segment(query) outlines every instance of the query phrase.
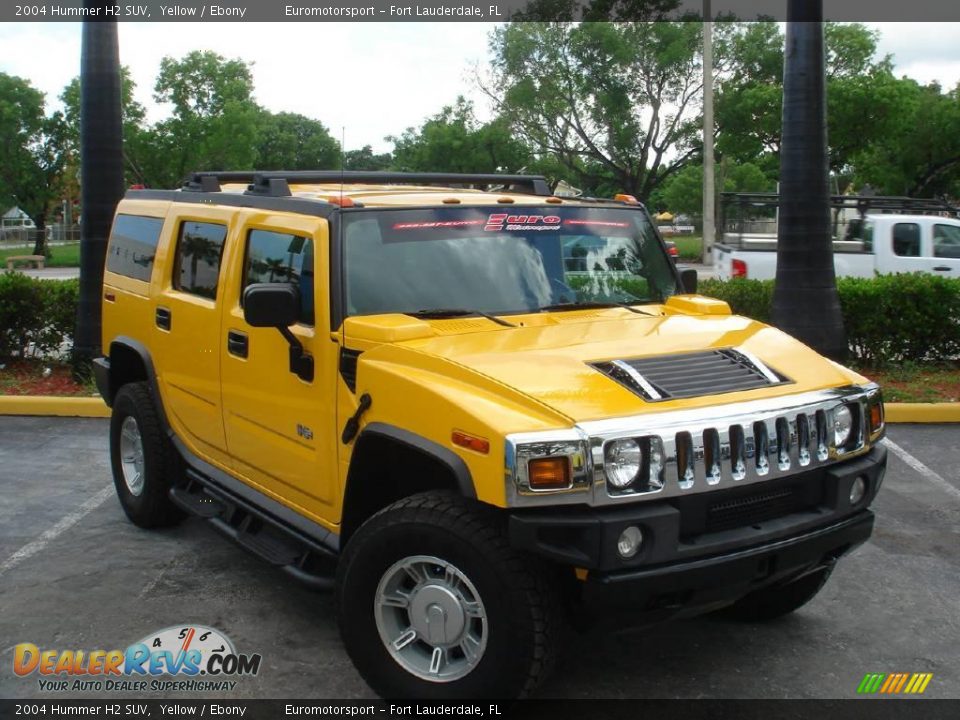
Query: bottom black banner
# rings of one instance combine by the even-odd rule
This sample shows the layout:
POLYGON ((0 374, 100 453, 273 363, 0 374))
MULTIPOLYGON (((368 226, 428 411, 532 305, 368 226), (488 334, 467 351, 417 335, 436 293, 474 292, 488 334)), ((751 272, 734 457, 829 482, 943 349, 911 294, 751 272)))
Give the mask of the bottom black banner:
POLYGON ((441 717, 527 718, 549 720, 639 719, 648 717, 657 720, 773 720, 810 718, 816 720, 896 720, 955 719, 960 716, 960 700, 881 699, 855 700, 555 700, 433 702, 329 700, 117 700, 0 700, 0 718, 60 718, 65 717, 126 718, 243 718, 247 720, 274 720, 278 718, 441 717))

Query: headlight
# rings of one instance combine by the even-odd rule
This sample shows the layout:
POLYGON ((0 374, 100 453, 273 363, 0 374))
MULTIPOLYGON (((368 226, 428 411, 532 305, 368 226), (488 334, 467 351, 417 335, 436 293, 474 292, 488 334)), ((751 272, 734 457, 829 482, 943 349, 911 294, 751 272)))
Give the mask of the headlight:
POLYGON ((845 405, 840 405, 834 410, 833 415, 834 444, 838 448, 845 446, 850 437, 853 427, 853 416, 849 408, 845 405))
POLYGON ((626 438, 609 442, 604 450, 605 472, 609 482, 615 489, 624 489, 636 480, 640 472, 642 460, 640 444, 632 438, 626 438))

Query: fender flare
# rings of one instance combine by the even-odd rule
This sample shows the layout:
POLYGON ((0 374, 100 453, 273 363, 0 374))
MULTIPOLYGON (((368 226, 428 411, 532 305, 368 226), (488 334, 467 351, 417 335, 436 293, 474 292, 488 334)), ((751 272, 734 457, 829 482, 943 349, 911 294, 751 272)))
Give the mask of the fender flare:
MULTIPOLYGON (((355 448, 364 437, 384 437, 416 450, 425 454, 449 468, 453 475, 458 489, 462 496, 472 499, 476 499, 476 492, 470 471, 463 459, 451 450, 435 442, 414 433, 386 423, 372 422, 365 426, 357 438, 355 448)), ((351 456, 351 466, 354 460, 351 456)))
MULTIPOLYGON (((162 401, 157 380, 157 376, 150 352, 142 342, 126 336, 118 336, 111 341, 109 348, 109 353, 106 358, 108 362, 116 346, 120 346, 132 351, 139 356, 144 366, 149 386, 153 395, 156 409, 159 414, 162 427, 170 434, 170 428, 162 401)), ((108 385, 107 389, 112 405, 112 400, 119 388, 113 386, 112 376, 108 374, 108 385)))

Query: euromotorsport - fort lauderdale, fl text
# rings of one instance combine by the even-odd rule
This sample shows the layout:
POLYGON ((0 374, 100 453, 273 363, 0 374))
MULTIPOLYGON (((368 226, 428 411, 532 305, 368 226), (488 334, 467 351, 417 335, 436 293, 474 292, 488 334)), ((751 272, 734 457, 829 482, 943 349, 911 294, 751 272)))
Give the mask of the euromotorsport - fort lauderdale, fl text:
POLYGON ((453 6, 390 5, 388 9, 371 6, 360 7, 356 6, 307 6, 285 5, 284 15, 288 17, 320 18, 325 17, 375 17, 394 18, 417 17, 429 18, 446 17, 467 17, 479 19, 492 19, 506 17, 499 5, 489 5, 485 11, 483 7, 465 5, 453 6))

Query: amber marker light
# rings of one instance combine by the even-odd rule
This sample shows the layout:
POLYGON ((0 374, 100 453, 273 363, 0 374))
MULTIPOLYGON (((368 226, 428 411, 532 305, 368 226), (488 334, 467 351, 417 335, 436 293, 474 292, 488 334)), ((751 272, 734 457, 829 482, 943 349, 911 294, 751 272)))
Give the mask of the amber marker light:
POLYGON ((565 489, 570 487, 570 463, 567 457, 534 458, 528 462, 528 482, 531 489, 536 490, 548 490, 565 489))
POLYGON ((883 405, 879 399, 870 406, 870 421, 871 433, 876 433, 882 428, 884 423, 883 410, 883 405))
POLYGON ((616 194, 613 200, 630 204, 639 204, 638 200, 632 195, 628 194, 616 194))
POLYGON ((474 451, 483 454, 488 454, 490 449, 490 444, 488 440, 484 438, 471 435, 455 429, 452 434, 452 442, 457 445, 474 451))

